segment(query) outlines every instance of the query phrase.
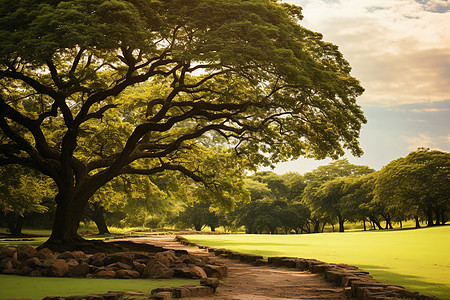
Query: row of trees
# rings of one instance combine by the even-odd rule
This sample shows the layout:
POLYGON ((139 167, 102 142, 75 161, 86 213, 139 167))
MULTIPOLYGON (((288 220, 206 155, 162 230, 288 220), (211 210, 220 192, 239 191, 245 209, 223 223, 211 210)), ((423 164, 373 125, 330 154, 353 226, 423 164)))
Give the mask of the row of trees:
MULTIPOLYGON (((120 227, 129 226, 156 228, 161 227, 189 227, 199 231, 208 225, 212 231, 221 226, 228 231, 244 229, 248 233, 300 233, 321 232, 327 224, 343 232, 346 222, 362 222, 365 231, 367 222, 374 229, 392 228, 394 222, 400 223, 414 219, 418 228, 421 221, 426 221, 428 226, 444 224, 448 221, 450 201, 450 153, 420 149, 405 157, 393 161, 378 171, 362 166, 350 164, 346 159, 335 161, 303 175, 296 173, 278 175, 272 172, 259 172, 244 179, 242 172, 228 173, 229 192, 221 195, 173 173, 162 173, 152 177, 134 176, 122 177, 109 183, 96 193, 84 213, 84 218, 95 222, 100 233, 108 233, 107 224, 120 227)), ((27 215, 29 223, 41 219, 47 219, 56 212, 51 200, 54 191, 46 178, 36 173, 3 167, 1 171, 0 202, 4 218, 12 234, 19 234, 27 215)))
POLYGON ((184 217, 185 213, 195 220, 197 230, 206 225, 214 228, 221 225, 227 228, 239 228, 243 225, 247 233, 306 232, 321 232, 326 224, 338 226, 338 230, 344 232, 345 222, 362 222, 366 231, 368 222, 373 229, 391 229, 394 222, 401 223, 408 220, 415 220, 416 228, 420 227, 420 221, 426 221, 428 226, 444 224, 448 221, 450 202, 450 153, 420 149, 405 157, 393 161, 377 172, 365 166, 352 165, 346 160, 338 160, 326 166, 322 166, 303 176, 295 173, 280 175, 270 172, 260 172, 248 177, 244 183, 251 194, 251 202, 239 203, 234 211, 226 214, 210 211, 206 203, 200 203, 185 210, 180 216, 186 225, 191 224, 189 219, 184 217))

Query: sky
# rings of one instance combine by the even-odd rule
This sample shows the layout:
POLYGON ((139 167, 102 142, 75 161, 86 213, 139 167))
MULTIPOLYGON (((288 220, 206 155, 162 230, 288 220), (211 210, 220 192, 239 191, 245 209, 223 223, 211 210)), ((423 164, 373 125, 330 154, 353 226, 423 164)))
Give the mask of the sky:
MULTIPOLYGON (((304 18, 300 24, 309 29, 323 34, 324 40, 336 44, 352 67, 352 75, 360 80, 366 92, 357 99, 368 121, 361 130, 360 144, 365 154, 359 158, 346 155, 351 163, 368 166, 378 170, 391 161, 404 156, 420 147, 450 152, 450 0, 284 0, 286 2, 303 7, 304 18)), ((308 159, 299 160, 278 164, 273 171, 279 174, 290 172, 306 173, 319 166, 331 163, 330 159, 319 161, 308 159)))

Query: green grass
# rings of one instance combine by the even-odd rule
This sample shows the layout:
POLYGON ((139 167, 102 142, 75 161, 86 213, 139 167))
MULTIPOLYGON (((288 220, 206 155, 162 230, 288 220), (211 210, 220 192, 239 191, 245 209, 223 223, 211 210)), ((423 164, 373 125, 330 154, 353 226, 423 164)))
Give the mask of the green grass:
POLYGON ((130 280, 122 279, 83 279, 61 278, 37 277, 29 277, 6 275, 0 275, 0 299, 42 299, 47 296, 67 296, 105 293, 109 291, 129 291, 140 292, 150 294, 151 290, 163 286, 179 286, 193 284, 198 284, 198 280, 180 279, 148 280, 150 279, 134 279, 130 280))
POLYGON ((31 238, 27 237, 28 238, 10 238, 0 239, 0 247, 20 247, 26 245, 34 246, 35 247, 39 246, 45 242, 48 238, 49 237, 35 237, 31 238))
POLYGON ((370 272, 373 277, 383 282, 400 285, 412 290, 450 300, 450 226, 415 230, 404 230, 334 233, 329 233, 302 235, 192 235, 186 236, 190 241, 214 247, 225 248, 240 252, 257 254, 265 256, 290 256, 306 258, 313 258, 332 263, 345 263, 357 266, 370 272))

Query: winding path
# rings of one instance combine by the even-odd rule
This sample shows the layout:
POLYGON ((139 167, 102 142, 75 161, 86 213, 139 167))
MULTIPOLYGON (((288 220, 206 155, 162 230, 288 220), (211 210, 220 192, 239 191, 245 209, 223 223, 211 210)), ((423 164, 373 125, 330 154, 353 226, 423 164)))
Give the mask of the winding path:
MULTIPOLYGON (((261 300, 306 299, 341 300, 347 299, 342 288, 334 286, 326 281, 318 275, 307 272, 267 266, 254 266, 227 259, 215 258, 215 259, 228 266, 228 277, 222 282, 215 295, 208 298, 218 300, 261 300)), ((196 255, 203 255, 214 256, 204 250, 182 245, 174 241, 174 236, 167 235, 163 236, 157 235, 146 237, 129 239, 137 243, 146 243, 170 249, 182 249, 196 255)), ((189 298, 192 299, 202 299, 200 298, 189 298)))

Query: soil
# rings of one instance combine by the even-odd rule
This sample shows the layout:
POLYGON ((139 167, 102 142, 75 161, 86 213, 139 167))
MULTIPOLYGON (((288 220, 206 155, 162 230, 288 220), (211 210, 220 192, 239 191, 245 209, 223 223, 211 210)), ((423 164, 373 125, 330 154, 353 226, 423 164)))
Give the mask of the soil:
MULTIPOLYGON (((267 266, 255 266, 227 259, 215 258, 215 259, 228 266, 228 277, 221 284, 217 290, 216 295, 208 297, 208 299, 223 300, 271 300, 294 299, 325 299, 330 300, 347 299, 342 288, 334 286, 326 281, 318 275, 307 272, 267 266)), ((214 256, 211 253, 195 248, 182 245, 174 241, 174 236, 167 235, 163 236, 154 235, 149 237, 128 239, 129 241, 177 250, 185 250, 192 254, 214 256)), ((203 298, 189 298, 192 299, 205 299, 203 298)))

